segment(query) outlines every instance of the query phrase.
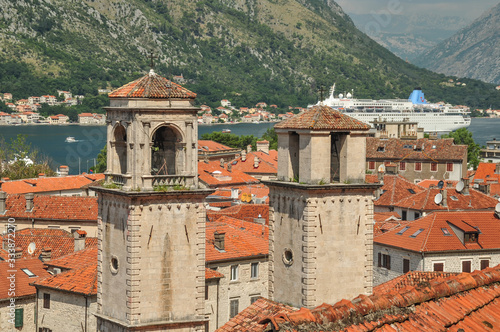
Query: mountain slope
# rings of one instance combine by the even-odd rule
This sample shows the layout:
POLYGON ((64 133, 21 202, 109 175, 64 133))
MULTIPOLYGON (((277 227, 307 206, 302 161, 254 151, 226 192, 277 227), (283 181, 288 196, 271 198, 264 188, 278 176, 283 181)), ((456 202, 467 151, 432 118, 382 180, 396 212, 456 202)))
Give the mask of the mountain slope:
POLYGON ((494 7, 485 13, 468 26, 416 59, 415 64, 427 68, 431 70, 450 75, 473 78, 500 85, 500 4, 494 7))
POLYGON ((339 90, 354 90, 357 97, 396 97, 407 98, 414 86, 422 86, 428 99, 477 106, 496 103, 494 87, 471 81, 461 90, 440 85, 446 78, 406 63, 376 43, 356 28, 350 19, 334 1, 330 0, 89 0, 0 0, 0 43, 2 51, 0 58, 0 92, 11 92, 18 98, 43 94, 60 89, 69 90, 76 94, 97 94, 97 89, 117 87, 147 72, 149 61, 146 56, 151 50, 156 54, 156 72, 168 77, 182 73, 187 82, 182 85, 198 94, 198 101, 215 107, 222 98, 230 99, 235 106, 249 106, 261 101, 286 106, 304 106, 317 100, 319 85, 328 86, 336 82, 339 90))

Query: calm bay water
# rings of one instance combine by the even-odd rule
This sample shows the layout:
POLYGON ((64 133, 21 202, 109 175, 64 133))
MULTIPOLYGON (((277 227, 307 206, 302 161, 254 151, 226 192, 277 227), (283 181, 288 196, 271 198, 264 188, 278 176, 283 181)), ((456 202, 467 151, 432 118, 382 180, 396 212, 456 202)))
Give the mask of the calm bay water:
MULTIPOLYGON (((54 168, 62 164, 70 166, 70 175, 88 171, 88 168, 94 164, 94 160, 106 143, 106 126, 90 126, 68 125, 55 126, 43 125, 23 125, 21 126, 0 126, 0 135, 8 142, 19 134, 27 135, 27 140, 43 154, 51 159, 54 168), (75 137, 76 143, 66 143, 65 139, 69 136, 75 137)), ((276 123, 239 123, 229 125, 225 124, 199 125, 199 137, 204 134, 228 128, 234 135, 252 135, 260 137, 276 123)), ((485 145, 487 141, 495 138, 500 139, 500 118, 473 118, 469 129, 473 134, 474 140, 480 145, 485 145)))
MULTIPOLYGON (((32 146, 37 148, 42 155, 49 157, 54 169, 60 165, 68 165, 70 169, 70 174, 79 174, 79 172, 87 172, 89 168, 94 164, 94 160, 100 151, 104 147, 106 140, 106 126, 100 126, 58 125, 56 126, 42 125, 22 125, 18 126, 0 126, 0 136, 8 142, 19 134, 27 135, 27 140, 32 146), (69 135, 76 138, 77 142, 71 143, 64 142, 69 135)), ((253 135, 260 138, 274 123, 239 123, 230 125, 224 124, 204 125, 200 125, 198 130, 200 138, 202 134, 220 131, 226 128, 230 129, 232 134, 241 135, 253 135)))

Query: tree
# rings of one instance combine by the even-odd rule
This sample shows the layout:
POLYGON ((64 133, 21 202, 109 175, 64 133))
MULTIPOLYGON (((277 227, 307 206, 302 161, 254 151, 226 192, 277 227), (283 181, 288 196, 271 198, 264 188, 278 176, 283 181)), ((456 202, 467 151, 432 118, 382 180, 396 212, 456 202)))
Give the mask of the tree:
POLYGON ((107 145, 105 145, 98 155, 97 158, 97 163, 95 167, 91 167, 90 169, 95 173, 103 173, 107 168, 107 145))
POLYGON ((467 145, 468 147, 467 155, 468 161, 468 166, 476 169, 480 162, 479 156, 481 147, 477 144, 475 142, 472 136, 472 132, 471 132, 465 128, 461 128, 457 130, 448 134, 442 135, 441 138, 453 138, 455 144, 460 145, 467 145))
POLYGON ((32 148, 30 144, 26 140, 27 135, 18 135, 16 139, 12 139, 10 143, 6 143, 3 139, 0 142, 0 177, 6 177, 12 180, 27 178, 36 178, 41 172, 48 176, 54 176, 55 172, 51 169, 47 158, 40 157, 38 151, 32 148))
POLYGON ((278 138, 276 133, 274 127, 270 128, 268 128, 266 132, 263 134, 262 139, 266 140, 270 142, 269 147, 270 150, 277 150, 278 146, 278 138))

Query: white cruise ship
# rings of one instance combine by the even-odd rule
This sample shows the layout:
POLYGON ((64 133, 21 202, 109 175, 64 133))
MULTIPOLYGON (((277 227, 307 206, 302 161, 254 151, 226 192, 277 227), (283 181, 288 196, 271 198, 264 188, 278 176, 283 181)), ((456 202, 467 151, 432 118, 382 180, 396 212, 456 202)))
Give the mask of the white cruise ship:
POLYGON ((437 104, 427 103, 421 88, 416 88, 411 94, 408 100, 400 99, 385 99, 381 100, 361 99, 354 99, 350 92, 345 95, 341 94, 335 97, 335 83, 331 88, 329 97, 317 104, 325 105, 337 109, 350 116, 371 125, 372 121, 381 119, 385 121, 402 121, 407 118, 410 122, 418 122, 418 127, 423 128, 425 132, 450 132, 470 125, 469 109, 448 104, 437 104))

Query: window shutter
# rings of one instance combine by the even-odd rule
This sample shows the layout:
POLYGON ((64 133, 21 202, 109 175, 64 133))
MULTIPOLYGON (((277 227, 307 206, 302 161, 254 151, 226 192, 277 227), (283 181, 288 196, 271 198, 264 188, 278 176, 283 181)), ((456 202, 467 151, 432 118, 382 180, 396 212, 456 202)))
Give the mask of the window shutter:
POLYGON ((391 268, 391 256, 389 255, 387 255, 387 269, 390 270, 391 268))
POLYGON ((381 267, 382 263, 381 265, 381 253, 378 253, 378 267, 381 267))
POLYGON ((481 270, 483 270, 489 267, 489 260, 481 260, 481 270))
POLYGON ((23 325, 23 308, 18 308, 16 309, 15 310, 15 326, 16 328, 24 326, 23 325))

